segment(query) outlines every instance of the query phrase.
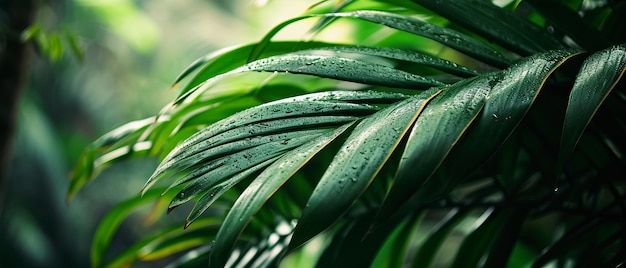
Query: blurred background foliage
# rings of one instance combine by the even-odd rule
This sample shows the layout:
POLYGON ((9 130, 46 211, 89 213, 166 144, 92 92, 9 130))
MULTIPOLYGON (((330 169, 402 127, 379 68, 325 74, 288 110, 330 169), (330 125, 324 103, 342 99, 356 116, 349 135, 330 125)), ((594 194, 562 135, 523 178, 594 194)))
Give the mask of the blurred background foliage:
MULTIPOLYGON (((110 168, 100 175, 100 179, 86 186, 73 202, 66 202, 68 176, 81 151, 99 135, 131 120, 141 119, 154 114, 179 93, 169 89, 178 74, 192 61, 209 52, 229 46, 258 40, 271 27, 284 20, 302 13, 316 1, 308 0, 234 0, 184 0, 34 0, 32 24, 21 33, 10 33, 10 9, 24 0, 9 0, 0 5, 0 22, 2 26, 0 52, 7 53, 3 44, 17 35, 27 46, 26 66, 16 110, 16 127, 9 150, 10 158, 0 194, 0 267, 89 267, 89 251, 93 234, 98 223, 112 206, 136 194, 157 164, 156 159, 133 160, 110 168)), ((171 216, 150 225, 146 222, 150 207, 122 222, 122 227, 112 242, 111 254, 115 254, 151 230, 171 224, 167 220, 180 221, 184 216, 171 216)), ((282 32, 289 35, 306 35, 295 30, 282 32)), ((159 267, 164 263, 142 263, 159 267)), ((10 134, 10 129, 1 130, 10 134)))

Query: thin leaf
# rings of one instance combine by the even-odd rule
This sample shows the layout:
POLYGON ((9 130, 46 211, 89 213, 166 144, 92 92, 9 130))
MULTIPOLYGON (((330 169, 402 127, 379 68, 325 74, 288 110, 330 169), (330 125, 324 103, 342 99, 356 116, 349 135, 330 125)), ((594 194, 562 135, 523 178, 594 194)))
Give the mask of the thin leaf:
POLYGON ((498 7, 487 1, 467 0, 443 0, 439 1, 423 0, 411 0, 458 24, 485 37, 486 39, 497 43, 511 50, 524 56, 553 49, 562 49, 564 46, 544 30, 535 25, 529 21, 507 10, 498 7))
POLYGON ((308 202, 297 225, 290 245, 290 249, 295 249, 330 226, 345 213, 365 190, 393 152, 406 132, 422 110, 426 102, 441 91, 434 89, 423 93, 382 110, 359 123, 338 152, 319 182, 308 202))
MULTIPOLYGON (((190 90, 200 85, 209 79, 237 68, 248 63, 247 58, 240 56, 250 54, 256 44, 245 45, 229 47, 213 52, 198 59, 191 64, 176 78, 172 87, 176 87, 182 80, 189 77, 193 72, 198 72, 185 87, 181 91, 179 97, 185 94, 190 90)), ((304 42, 282 41, 280 42, 273 42, 264 50, 264 55, 270 55, 270 56, 292 52, 302 49, 308 49, 318 47, 330 46, 332 44, 321 42, 304 42)))
POLYGON ((622 79, 626 70, 626 45, 622 44, 593 54, 586 59, 577 75, 576 80, 570 95, 565 117, 560 149, 560 155, 561 161, 565 161, 574 149, 584 130, 606 98, 622 79))
POLYGON ((91 267, 100 267, 104 256, 112 238, 121 223, 129 214, 140 206, 153 201, 161 196, 162 189, 155 189, 145 193, 143 198, 139 196, 134 197, 123 202, 117 205, 111 210, 107 214, 100 222, 94 236, 91 249, 91 267))
POLYGON ((353 124, 347 124, 343 126, 320 136, 301 146, 285 154, 278 160, 263 171, 244 191, 239 197, 226 217, 223 224, 216 237, 214 249, 211 256, 211 264, 220 267, 225 264, 230 251, 244 228, 250 221, 252 217, 284 183, 316 154, 326 146, 349 128, 353 124))
POLYGON ((470 172, 489 157, 499 148, 514 130, 526 114, 548 78, 559 65, 578 54, 568 51, 551 51, 528 58, 522 61, 508 69, 498 73, 492 83, 492 88, 489 92, 484 107, 465 134, 452 149, 437 171, 436 179, 429 179, 419 190, 418 194, 421 200, 431 200, 446 193, 470 172), (473 156, 468 158, 468 154, 473 156))
POLYGON ((441 82, 399 70, 393 68, 385 65, 347 58, 333 56, 311 55, 288 54, 262 59, 252 62, 232 72, 256 71, 273 72, 285 72, 299 74, 315 75, 321 77, 373 85, 401 88, 418 89, 433 86, 439 86, 444 84, 441 82))
POLYGON ((168 169, 176 166, 178 160, 220 144, 256 136, 265 133, 281 132, 292 128, 305 125, 318 126, 333 122, 337 125, 352 120, 344 116, 366 115, 377 110, 376 106, 354 104, 358 103, 392 103, 408 96, 397 93, 386 93, 371 91, 330 91, 304 95, 296 97, 283 99, 245 110, 224 119, 202 130, 179 145, 169 153, 159 166, 149 181, 164 173, 168 169))
POLYGON ((432 175, 451 149, 460 138, 482 109, 491 88, 491 84, 494 78, 490 76, 482 76, 476 79, 465 80, 446 89, 429 103, 416 121, 412 129, 393 184, 380 211, 382 219, 386 218, 392 213, 415 192, 432 175))
MULTIPOLYGON (((328 114, 330 115, 355 113, 358 114, 367 114, 377 110, 374 106, 347 103, 307 101, 291 102, 287 103, 279 101, 280 102, 270 103, 245 110, 222 120, 199 132, 179 145, 169 153, 146 183, 144 190, 148 188, 153 184, 164 174, 171 171, 170 168, 174 166, 176 162, 174 159, 190 156, 207 149, 207 144, 201 143, 219 134, 238 127, 253 123, 292 117, 328 114)), ((247 135, 251 136, 255 133, 248 133, 247 135)))
POLYGON ((230 177, 249 168, 260 165, 267 164, 266 161, 284 153, 289 150, 298 146, 322 134, 326 130, 312 130, 290 133, 293 135, 283 139, 263 144, 246 150, 231 154, 226 155, 223 159, 219 159, 206 165, 202 165, 189 174, 177 180, 169 186, 168 190, 176 186, 186 183, 186 185, 171 202, 170 208, 178 206, 196 197, 196 196, 222 180, 230 177))
POLYGON ((500 54, 490 47, 480 42, 473 38, 454 30, 428 23, 412 17, 399 15, 393 13, 370 10, 361 10, 352 12, 324 14, 302 16, 288 20, 280 24, 267 33, 250 55, 249 59, 258 59, 260 54, 271 42, 271 38, 279 32, 283 28, 297 21, 314 17, 347 18, 353 18, 360 19, 410 33, 428 38, 441 43, 447 46, 486 62, 498 66, 508 66, 510 63, 500 54))
POLYGON ((304 51, 300 51, 297 53, 306 53, 310 51, 330 51, 336 53, 353 53, 366 55, 370 55, 405 61, 421 64, 455 75, 463 77, 472 77, 478 75, 479 73, 466 67, 457 64, 443 59, 418 52, 400 49, 383 47, 350 46, 349 46, 337 46, 333 47, 325 47, 304 51))
POLYGON ((178 226, 171 227, 145 238, 131 246, 122 253, 118 255, 110 262, 105 267, 126 267, 131 265, 138 260, 153 260, 161 258, 211 242, 214 238, 215 234, 219 228, 221 220, 214 217, 212 218, 204 218, 197 221, 194 226, 187 229, 183 229, 178 226))
MULTIPOLYGON (((103 135, 83 150, 70 176, 70 184, 67 196, 68 203, 73 197, 85 184, 94 179, 97 174, 107 165, 114 161, 134 152, 140 151, 145 148, 141 146, 135 146, 137 139, 146 128, 155 121, 154 117, 148 118, 127 123, 103 135), (111 153, 107 157, 106 153, 111 153)), ((167 120, 167 117, 161 117, 161 121, 167 120)))
POLYGON ((424 242, 420 245, 419 249, 412 262, 412 267, 418 268, 427 267, 432 267, 433 262, 436 255, 444 241, 458 224, 467 218, 468 213, 471 210, 451 210, 445 218, 439 220, 439 224, 433 228, 433 231, 429 232, 424 242))
POLYGON ((186 228, 205 212, 219 197, 238 183, 251 175, 255 172, 269 165, 278 159, 278 157, 274 157, 263 162, 257 165, 255 165, 228 179, 212 187, 207 189, 204 194, 203 193, 190 212, 188 216, 185 224, 185 228, 186 228))

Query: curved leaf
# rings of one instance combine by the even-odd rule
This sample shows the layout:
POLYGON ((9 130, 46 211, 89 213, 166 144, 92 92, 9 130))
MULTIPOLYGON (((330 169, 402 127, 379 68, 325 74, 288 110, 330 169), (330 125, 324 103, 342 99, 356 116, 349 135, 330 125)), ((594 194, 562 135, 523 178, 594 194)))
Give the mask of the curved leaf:
POLYGON ((368 21, 431 39, 452 48, 483 61, 498 66, 507 66, 511 63, 495 50, 471 37, 451 29, 442 27, 422 21, 413 17, 398 15, 393 13, 370 10, 361 10, 352 12, 311 15, 303 16, 288 20, 280 24, 274 28, 259 42, 257 46, 250 55, 249 59, 258 59, 260 54, 270 43, 271 38, 283 28, 297 21, 314 17, 330 18, 354 18, 368 21))
MULTIPOLYGON (((195 154, 202 152, 209 148, 215 141, 210 138, 214 137, 223 138, 224 135, 216 136, 224 132, 227 137, 231 136, 242 139, 255 135, 255 132, 244 128, 244 132, 235 128, 246 125, 271 120, 300 116, 350 114, 367 114, 377 110, 373 106, 349 103, 306 101, 300 101, 298 102, 277 102, 259 106, 240 112, 230 117, 224 119, 199 132, 180 144, 169 153, 146 183, 144 190, 148 188, 158 180, 162 175, 176 170, 177 162, 182 159, 191 157, 192 161, 195 154), (228 134, 229 129, 234 131, 228 134)), ((315 122, 318 119, 309 118, 315 122)), ((281 127, 277 125, 274 127, 281 127)))
POLYGON ((539 93, 548 77, 554 72, 556 68, 577 54, 570 51, 552 51, 530 57, 497 74, 487 97, 484 107, 465 134, 452 149, 437 170, 439 174, 436 179, 427 180, 419 190, 418 194, 423 201, 431 200, 445 193, 490 156, 501 146, 521 121, 539 93))
POLYGON ((282 154, 289 150, 298 146, 322 134, 326 130, 309 130, 307 131, 293 132, 280 138, 275 141, 268 142, 249 149, 234 153, 229 154, 224 157, 205 164, 201 163, 199 167, 190 173, 171 184, 168 190, 184 183, 187 183, 170 204, 170 209, 186 202, 196 197, 196 196, 217 183, 247 169, 255 167, 259 167, 259 165, 268 164, 266 161, 282 154))
POLYGON ((476 79, 464 80, 446 89, 429 103, 417 119, 412 129, 403 155, 398 168, 395 180, 382 207, 380 208, 381 218, 386 218, 392 213, 404 202, 432 175, 451 149, 463 134, 481 110, 491 89, 494 78, 490 76, 482 76, 476 79))
POLYGON ((209 79, 201 86, 192 89, 179 97, 173 102, 172 106, 178 105, 194 94, 202 92, 214 82, 226 76, 240 73, 251 72, 274 72, 298 74, 312 75, 324 78, 329 78, 337 80, 390 87, 413 89, 421 89, 433 86, 438 86, 445 85, 441 82, 399 70, 393 68, 385 65, 353 59, 332 56, 312 55, 300 55, 295 53, 274 56, 253 61, 245 65, 231 71, 213 77, 209 79))
MULTIPOLYGON (((137 142, 142 132, 155 122, 155 117, 151 117, 145 119, 129 122, 103 135, 84 149, 80 156, 76 165, 70 175, 70 184, 67 198, 68 202, 85 184, 94 179, 95 176, 111 162, 129 155, 134 154, 145 155, 145 153, 151 146, 151 142, 139 144, 137 142)), ((169 119, 164 116, 158 121, 165 121, 169 119)))
POLYGON ((290 245, 291 250, 298 247, 333 224, 341 215, 345 213, 365 190, 385 163, 415 119, 422 110, 426 102, 438 94, 441 90, 433 89, 384 109, 365 119, 356 126, 323 175, 304 209, 296 227, 290 245))
POLYGON ((160 197, 162 189, 155 189, 145 193, 143 198, 139 196, 134 197, 123 202, 117 205, 111 210, 107 214, 100 222, 93 239, 91 251, 91 267, 100 267, 104 256, 111 240, 115 232, 123 220, 132 212, 140 206, 151 202, 160 197))
POLYGON ((333 47, 324 47, 297 52, 302 53, 321 51, 325 52, 328 51, 335 53, 354 53, 360 55, 370 55, 405 61, 421 64, 455 75, 463 77, 472 77, 478 75, 479 73, 466 67, 457 64, 446 60, 418 52, 400 49, 383 47, 350 46, 349 46, 337 46, 333 47))
POLYGON ((586 59, 577 75, 576 80, 570 95, 565 117, 560 149, 560 155, 561 161, 565 161, 570 155, 588 124, 605 99, 611 92, 623 77, 626 70, 626 45, 622 44, 593 54, 586 59))
POLYGON ((304 74, 366 84, 401 88, 418 89, 433 86, 439 86, 444 84, 441 82, 399 70, 393 68, 385 65, 353 59, 334 56, 310 55, 287 54, 262 59, 252 62, 232 72, 256 71, 275 72, 285 72, 299 74, 304 74))
MULTIPOLYGON (((191 74, 197 71, 196 75, 192 77, 191 81, 181 90, 179 97, 186 94, 190 90, 200 85, 209 79, 237 68, 248 63, 247 58, 241 56, 250 54, 252 50, 256 47, 256 44, 252 44, 229 47, 213 52, 196 60, 191 64, 176 78, 172 87, 176 87, 180 82, 191 74)), ((291 41, 277 41, 268 45, 264 51, 263 55, 267 55, 271 56, 281 54, 293 52, 299 50, 320 47, 327 47, 333 44, 311 41, 307 42, 291 41)))
POLYGON ((525 56, 554 49, 560 49, 565 48, 563 44, 556 40, 545 30, 540 28, 529 21, 511 12, 498 7, 487 1, 473 0, 443 0, 439 1, 423 0, 411 0, 417 3, 468 29, 476 32, 491 41, 496 42, 505 47, 525 56))
POLYGON ((136 243, 118 256, 105 266, 109 267, 126 267, 131 265, 138 260, 153 260, 158 259, 199 246, 209 243, 214 237, 222 221, 216 218, 204 218, 195 222, 193 227, 187 229, 183 229, 178 226, 171 227, 148 237, 136 243))
POLYGON ((224 265, 230 252, 237 238, 245 227, 250 221, 252 217, 279 188, 296 172, 316 154, 326 146, 349 128, 353 124, 347 124, 333 131, 330 131, 287 153, 263 171, 244 191, 239 197, 226 217, 223 224, 218 233, 215 242, 214 249, 211 255, 211 264, 220 267, 224 265))

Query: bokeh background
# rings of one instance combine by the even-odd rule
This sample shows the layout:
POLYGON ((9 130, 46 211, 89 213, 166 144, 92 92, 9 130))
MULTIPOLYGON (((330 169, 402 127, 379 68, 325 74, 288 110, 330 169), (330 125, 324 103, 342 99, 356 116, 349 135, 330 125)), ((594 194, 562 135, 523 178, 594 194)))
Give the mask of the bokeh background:
MULTIPOLYGON (((92 236, 100 220, 117 203, 137 193, 157 163, 156 159, 131 160, 109 168, 68 202, 66 198, 70 173, 83 148, 99 136, 126 122, 153 116, 179 93, 169 88, 181 71, 196 59, 220 48, 259 40, 268 29, 286 19, 303 13, 317 1, 310 0, 41 0, 36 2, 30 35, 21 36, 27 40, 26 75, 23 81, 16 111, 17 122, 10 149, 10 159, 0 187, 0 267, 88 267, 92 236)), ((121 223, 122 227, 112 242, 111 254, 120 251, 139 237, 162 224, 184 220, 185 216, 170 215, 163 221, 147 224, 145 218, 151 208, 147 208, 121 223)), ((8 11, 11 3, 23 0, 2 0, 0 18, 3 28, 1 41, 6 41, 5 25, 9 19, 8 11)), ((282 33, 298 38, 304 37, 306 33, 288 29, 282 33)), ((141 263, 146 267, 161 267, 168 261, 141 263)))

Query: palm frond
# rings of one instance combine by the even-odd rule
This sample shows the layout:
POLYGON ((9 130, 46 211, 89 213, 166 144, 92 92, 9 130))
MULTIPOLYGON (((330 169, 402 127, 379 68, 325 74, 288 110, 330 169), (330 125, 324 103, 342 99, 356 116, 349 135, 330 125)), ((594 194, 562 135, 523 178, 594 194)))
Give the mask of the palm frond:
MULTIPOLYGON (((280 23, 257 43, 222 50, 198 60, 182 73, 174 84, 189 80, 179 96, 156 117, 121 127, 88 147, 76 168, 70 196, 95 175, 93 162, 112 163, 123 157, 159 156, 162 160, 141 191, 149 201, 158 199, 151 188, 163 184, 169 211, 187 202, 196 202, 183 226, 202 232, 200 241, 194 233, 169 230, 140 242, 112 262, 125 263, 194 248, 214 238, 212 245, 201 247, 174 263, 183 267, 201 259, 216 267, 243 265, 269 267, 322 235, 328 243, 317 264, 342 263, 369 267, 373 262, 418 267, 434 265, 444 243, 457 236, 459 247, 448 260, 451 267, 508 266, 516 259, 540 267, 553 261, 579 258, 580 263, 618 264, 624 262, 623 222, 626 212, 623 174, 626 125, 624 74, 626 67, 626 45, 588 45, 595 35, 605 36, 598 30, 586 37, 565 24, 568 20, 591 28, 585 20, 570 16, 551 16, 542 10, 551 5, 528 1, 550 22, 563 31, 557 35, 544 26, 486 1, 416 1, 411 2, 385 1, 387 11, 365 10, 340 11, 305 15, 280 23), (430 40, 453 56, 441 56, 419 46, 385 46, 372 40, 351 44, 311 41, 272 41, 280 30, 300 20, 323 19, 315 30, 332 29, 334 20, 345 19, 379 27, 414 40, 430 40), (535 220, 550 228, 563 230, 563 235, 529 242, 529 229, 535 220), (446 23, 435 23, 405 14, 427 9, 441 16, 446 23), (204 215, 209 207, 221 199, 230 208, 221 215, 204 215), (395 259, 383 255, 389 251, 399 251, 395 259), (606 249, 606 254, 593 254, 594 248, 606 249), (131 150, 141 144, 144 150, 131 150)), ((94 266, 99 266, 114 224, 94 242, 94 266)), ((115 217, 124 217, 127 212, 114 212, 115 217)))

